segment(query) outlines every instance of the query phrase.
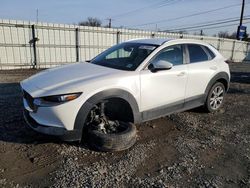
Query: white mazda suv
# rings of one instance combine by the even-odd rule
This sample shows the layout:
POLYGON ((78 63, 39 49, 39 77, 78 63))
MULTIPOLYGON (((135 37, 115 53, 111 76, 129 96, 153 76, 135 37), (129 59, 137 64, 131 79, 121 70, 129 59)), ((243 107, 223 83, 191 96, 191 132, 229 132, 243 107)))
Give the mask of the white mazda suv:
POLYGON ((174 113, 202 106, 210 113, 219 109, 223 102, 225 94, 229 87, 230 76, 229 67, 224 58, 214 47, 201 41, 182 39, 154 39, 144 39, 132 40, 113 46, 88 62, 81 62, 45 70, 21 82, 22 92, 23 90, 24 115, 27 122, 33 129, 39 132, 51 135, 57 135, 68 141, 81 140, 84 130, 84 128, 93 117, 94 112, 98 106, 106 109, 101 111, 110 119, 136 123, 147 121, 174 113))

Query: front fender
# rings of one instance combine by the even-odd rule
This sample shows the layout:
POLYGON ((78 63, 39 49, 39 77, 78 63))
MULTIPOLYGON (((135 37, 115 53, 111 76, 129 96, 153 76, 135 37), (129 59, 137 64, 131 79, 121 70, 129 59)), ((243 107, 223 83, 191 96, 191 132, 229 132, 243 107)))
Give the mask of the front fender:
POLYGON ((137 123, 141 122, 141 117, 139 112, 139 108, 136 100, 133 96, 133 95, 126 91, 121 89, 111 89, 103 91, 102 91, 94 95, 87 100, 81 107, 79 111, 75 120, 74 127, 74 129, 81 131, 83 130, 84 124, 87 118, 88 114, 93 107, 97 104, 104 100, 111 98, 120 98, 126 100, 129 104, 133 112, 134 119, 134 123, 137 123))

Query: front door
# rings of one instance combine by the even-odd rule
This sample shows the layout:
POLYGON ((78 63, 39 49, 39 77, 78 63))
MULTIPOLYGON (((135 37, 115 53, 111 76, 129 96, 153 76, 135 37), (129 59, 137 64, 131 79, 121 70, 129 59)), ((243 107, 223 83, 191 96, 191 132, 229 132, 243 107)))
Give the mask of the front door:
MULTIPOLYGON (((161 60, 167 61, 173 64, 173 67, 169 70, 163 70, 155 72, 151 72, 150 70, 146 69, 141 71, 140 75, 141 85, 141 111, 148 111, 150 116, 156 116, 161 116, 161 111, 164 115, 164 108, 170 108, 178 105, 179 107, 183 106, 185 94, 186 85, 187 81, 187 66, 184 62, 183 45, 174 45, 165 48, 158 53, 150 62, 150 63, 161 60), (152 111, 151 115, 150 115, 150 111, 152 111)), ((153 119, 153 117, 149 118, 143 118, 146 119, 153 119)))

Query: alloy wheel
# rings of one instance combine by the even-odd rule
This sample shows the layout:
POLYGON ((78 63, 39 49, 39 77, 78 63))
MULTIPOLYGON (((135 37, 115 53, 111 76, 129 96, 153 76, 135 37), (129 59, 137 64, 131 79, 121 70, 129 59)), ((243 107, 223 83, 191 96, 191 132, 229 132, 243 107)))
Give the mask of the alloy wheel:
POLYGON ((222 104, 224 97, 224 88, 219 85, 220 86, 216 86, 212 92, 210 99, 210 105, 213 110, 217 110, 222 104))

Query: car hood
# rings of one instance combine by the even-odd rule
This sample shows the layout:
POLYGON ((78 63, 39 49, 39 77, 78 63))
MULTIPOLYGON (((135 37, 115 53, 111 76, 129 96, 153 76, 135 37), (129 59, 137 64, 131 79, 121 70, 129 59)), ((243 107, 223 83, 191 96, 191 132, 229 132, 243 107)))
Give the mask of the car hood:
POLYGON ((105 67, 93 64, 87 63, 74 63, 76 64, 67 65, 50 69, 45 70, 35 75, 34 75, 23 81, 21 83, 22 88, 27 91, 32 95, 39 95, 38 93, 36 94, 35 91, 39 89, 42 90, 46 91, 53 90, 57 90, 60 88, 67 88, 71 92, 73 91, 68 88, 72 87, 74 87, 74 83, 83 83, 87 81, 104 77, 117 73, 122 72, 119 70, 105 67))

